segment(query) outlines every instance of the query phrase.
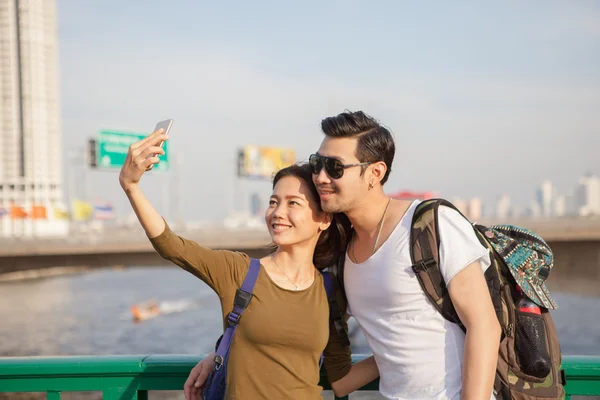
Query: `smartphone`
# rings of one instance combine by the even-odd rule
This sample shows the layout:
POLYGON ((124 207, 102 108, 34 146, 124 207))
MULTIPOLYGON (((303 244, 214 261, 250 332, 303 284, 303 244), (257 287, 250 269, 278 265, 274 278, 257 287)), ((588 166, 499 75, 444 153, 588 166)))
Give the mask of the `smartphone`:
MULTIPOLYGON (((173 119, 167 119, 157 123, 153 131, 154 132, 157 130, 162 128, 165 135, 169 134, 171 128, 173 123, 173 119)), ((159 146, 162 148, 164 144, 164 140, 163 142, 162 140, 159 146)), ((156 154, 151 154, 148 158, 156 156, 156 154)), ((149 170, 153 168, 152 164, 147 170, 149 170)))
MULTIPOLYGON (((163 130, 163 134, 168 135, 172 126, 173 123, 173 119, 167 119, 157 123, 153 131, 153 132, 157 130, 162 128, 163 130)), ((164 141, 160 143, 160 147, 162 148, 164 143, 164 141)))

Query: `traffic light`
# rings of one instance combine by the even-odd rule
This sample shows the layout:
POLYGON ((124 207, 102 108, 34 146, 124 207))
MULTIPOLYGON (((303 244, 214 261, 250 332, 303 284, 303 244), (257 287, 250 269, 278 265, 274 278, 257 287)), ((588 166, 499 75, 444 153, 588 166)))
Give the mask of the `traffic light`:
POLYGON ((86 153, 87 155, 87 164, 88 164, 90 168, 97 168, 97 164, 96 143, 96 139, 89 139, 88 142, 88 148, 86 153))

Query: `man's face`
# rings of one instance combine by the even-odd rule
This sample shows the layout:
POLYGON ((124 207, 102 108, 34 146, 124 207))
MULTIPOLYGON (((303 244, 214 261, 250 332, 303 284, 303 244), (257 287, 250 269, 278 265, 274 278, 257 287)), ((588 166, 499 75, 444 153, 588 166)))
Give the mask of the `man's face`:
MULTIPOLYGON (((360 199, 366 194, 368 184, 365 179, 365 174, 361 175, 362 168, 359 166, 344 168, 342 177, 335 179, 330 176, 324 167, 318 174, 313 174, 313 181, 318 190, 323 211, 328 212, 346 212, 355 207, 360 199)), ((352 164, 356 164, 360 162, 356 157, 357 140, 353 138, 331 138, 326 136, 322 142, 317 154, 320 156, 333 158, 339 160, 343 165, 352 164)))

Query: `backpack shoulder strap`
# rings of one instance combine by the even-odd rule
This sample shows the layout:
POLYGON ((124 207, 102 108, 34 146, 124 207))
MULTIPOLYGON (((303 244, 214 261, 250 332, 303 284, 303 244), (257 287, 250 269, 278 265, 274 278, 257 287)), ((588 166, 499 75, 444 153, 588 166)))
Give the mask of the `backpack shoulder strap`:
POLYGON ((338 286, 345 299, 346 293, 345 295, 344 278, 344 272, 346 252, 345 248, 340 256, 337 261, 332 267, 334 268, 335 276, 338 282, 338 286))
POLYGON ((439 262, 439 247, 440 243, 438 211, 441 205, 456 209, 452 204, 442 199, 431 199, 422 202, 417 206, 411 222, 410 243, 410 249, 412 268, 423 290, 432 303, 444 318, 459 325, 464 330, 463 326, 452 304, 447 288, 440 271, 439 262))
POLYGON ((338 268, 341 266, 336 264, 337 273, 339 273, 332 276, 332 272, 320 271, 323 276, 325 289, 328 297, 330 316, 329 318, 330 322, 330 329, 335 329, 341 341, 344 346, 349 346, 350 343, 346 326, 344 323, 343 316, 338 302, 339 298, 335 290, 339 288, 341 292, 340 294, 345 300, 345 293, 343 289, 343 276, 340 276, 343 270, 343 263, 344 257, 340 257, 338 261, 342 263, 342 268, 338 268), (338 286, 335 285, 334 280, 335 278, 338 282, 338 286))
POLYGON ((332 297, 333 293, 333 279, 330 273, 326 271, 319 271, 323 277, 324 285, 326 292, 328 301, 330 301, 332 297))
MULTIPOLYGON (((330 272, 324 271, 319 270, 323 278, 324 286, 329 306, 330 314, 329 322, 330 330, 334 326, 333 321, 334 321, 332 313, 332 304, 335 300, 333 298, 334 289, 333 284, 333 279, 330 272)), ((319 367, 322 367, 324 358, 324 353, 322 353, 320 357, 319 367)))
POLYGON ((251 258, 249 269, 241 286, 241 288, 238 288, 234 299, 234 306, 232 311, 228 314, 227 319, 230 325, 237 325, 243 312, 247 307, 253 295, 253 291, 260 269, 260 261, 257 259, 251 258))
POLYGON ((233 309, 227 316, 228 327, 226 329, 218 344, 214 360, 216 364, 215 368, 220 369, 226 357, 232 342, 233 335, 238 324, 241 316, 249 304, 253 296, 253 291, 260 269, 260 260, 251 258, 249 269, 241 286, 236 292, 233 309))

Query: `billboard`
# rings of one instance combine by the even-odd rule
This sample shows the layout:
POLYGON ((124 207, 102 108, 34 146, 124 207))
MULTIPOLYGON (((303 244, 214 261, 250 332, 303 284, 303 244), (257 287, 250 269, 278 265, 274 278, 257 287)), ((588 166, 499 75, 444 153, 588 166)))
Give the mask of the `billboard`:
MULTIPOLYGON (((94 154, 90 156, 90 161, 96 160, 90 166, 108 169, 120 169, 124 162, 130 145, 145 138, 150 133, 135 133, 118 131, 102 130, 98 133, 95 149, 90 149, 94 154)), ((169 146, 167 140, 162 147, 166 154, 159 156, 161 162, 154 167, 154 170, 163 171, 169 169, 169 146)))
POLYGON ((239 150, 238 155, 238 177, 271 180, 274 174, 281 169, 291 165, 296 162, 295 150, 291 149, 272 147, 265 147, 248 145, 239 150))

